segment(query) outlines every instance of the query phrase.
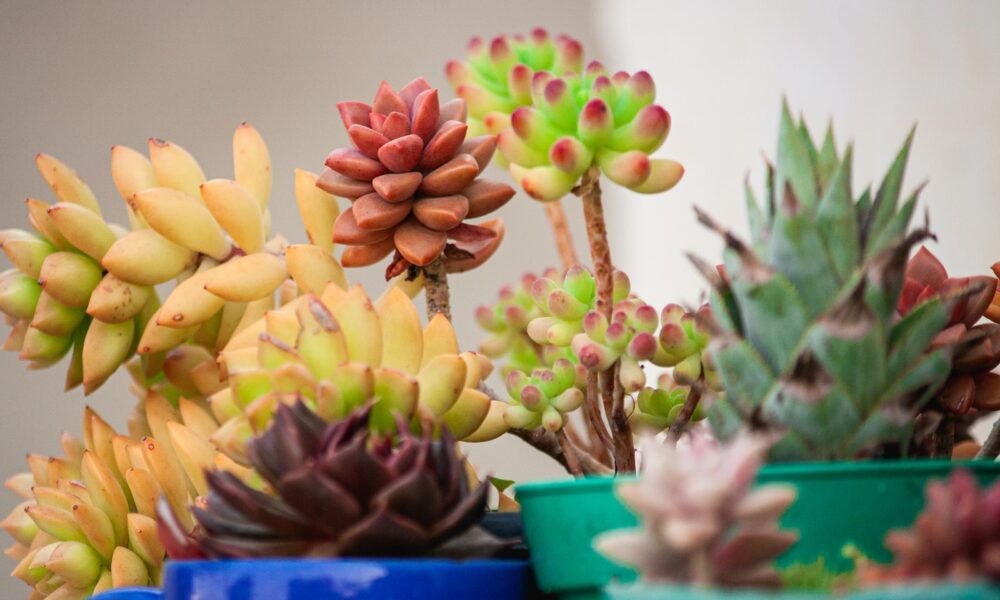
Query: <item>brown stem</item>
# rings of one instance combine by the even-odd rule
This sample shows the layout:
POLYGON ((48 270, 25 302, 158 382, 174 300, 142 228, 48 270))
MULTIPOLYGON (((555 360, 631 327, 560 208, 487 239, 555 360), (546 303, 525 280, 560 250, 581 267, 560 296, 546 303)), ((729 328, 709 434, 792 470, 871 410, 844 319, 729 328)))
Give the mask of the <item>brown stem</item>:
POLYGON ((700 378, 690 388, 689 392, 680 410, 668 431, 668 438, 675 441, 679 439, 686 430, 691 418, 696 410, 702 395, 702 379, 700 378))
POLYGON ((432 319, 436 314, 442 313, 450 322, 451 318, 450 305, 450 293, 446 268, 441 260, 437 259, 424 267, 424 287, 428 320, 432 319))
POLYGON ((980 450, 975 457, 976 460, 995 460, 1000 453, 1000 417, 993 425, 991 431, 980 450))
MULTIPOLYGON (((584 174, 579 185, 572 191, 582 199, 589 244, 596 282, 596 307, 610 322, 613 305, 613 266, 601 198, 600 169, 596 165, 590 167, 584 174)), ((635 472, 635 453, 631 430, 624 409, 624 393, 617 376, 618 362, 602 373, 600 378, 604 405, 611 423, 616 473, 635 472)))
POLYGON ((561 430, 554 434, 558 440, 561 449, 566 460, 567 466, 571 474, 575 476, 582 476, 583 474, 576 452, 570 443, 564 431, 561 430))
POLYGON ((573 266, 579 263, 576 253, 572 237, 565 215, 561 200, 554 201, 545 203, 546 214, 549 220, 555 239, 557 247, 564 269, 568 269, 573 266))
MULTIPOLYGON (((531 446, 554 459, 569 472, 573 472, 559 441, 554 434, 541 430, 529 431, 521 429, 512 429, 508 432, 517 437, 531 446)), ((587 454, 575 454, 578 461, 580 472, 585 475, 594 474, 609 474, 609 469, 587 454)))
POLYGON ((606 426, 602 416, 598 393, 598 380, 596 372, 588 371, 587 376, 585 406, 585 416, 592 430, 597 434, 597 444, 592 444, 591 451, 595 456, 603 457, 613 450, 614 444, 612 437, 606 426))

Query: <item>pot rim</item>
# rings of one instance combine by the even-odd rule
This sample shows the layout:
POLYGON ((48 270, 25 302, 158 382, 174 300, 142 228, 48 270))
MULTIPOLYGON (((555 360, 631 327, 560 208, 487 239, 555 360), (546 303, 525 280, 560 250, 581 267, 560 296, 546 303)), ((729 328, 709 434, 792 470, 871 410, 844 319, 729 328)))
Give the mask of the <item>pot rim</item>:
MULTIPOLYGON (((843 461, 776 463, 765 464, 759 474, 767 479, 782 477, 791 477, 815 479, 836 475, 849 475, 857 477, 867 477, 906 474, 923 475, 946 474, 955 468, 964 468, 976 471, 995 471, 1000 473, 1000 461, 970 460, 957 461, 942 459, 905 459, 901 460, 843 461)), ((585 494, 595 490, 605 488, 617 481, 625 481, 635 476, 620 477, 600 475, 574 479, 545 480, 518 484, 514 487, 518 498, 541 496, 553 493, 576 493, 585 494)))

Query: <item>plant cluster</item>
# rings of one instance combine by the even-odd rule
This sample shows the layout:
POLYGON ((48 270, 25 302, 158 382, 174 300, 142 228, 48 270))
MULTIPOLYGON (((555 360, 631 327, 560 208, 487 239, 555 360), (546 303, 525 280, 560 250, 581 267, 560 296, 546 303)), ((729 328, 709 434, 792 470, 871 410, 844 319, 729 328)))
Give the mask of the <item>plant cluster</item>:
MULTIPOLYGON (((58 202, 26 201, 32 231, 0 231, 0 247, 14 267, 0 276, 0 307, 12 329, 3 349, 16 350, 32 369, 50 367, 69 354, 66 387, 94 391, 125 363, 139 404, 122 434, 87 408, 81 441, 63 437, 64 457, 28 456, 29 472, 7 482, 25 501, 1 524, 16 542, 7 552, 35 598, 81 598, 116 586, 158 584, 164 558, 291 556, 420 555, 451 552, 484 515, 488 491, 455 445, 514 434, 577 474, 636 472, 634 429, 663 435, 644 446, 645 477, 620 485, 621 498, 645 520, 643 530, 603 538, 601 548, 651 579, 700 585, 778 585, 772 563, 796 538, 776 525, 795 493, 784 487, 751 488, 762 461, 950 456, 972 418, 1000 407, 1000 293, 995 277, 952 278, 928 250, 910 251, 932 235, 927 226, 910 228, 919 190, 901 196, 911 134, 878 187, 854 193, 851 146, 841 153, 830 129, 820 145, 784 105, 776 154, 761 197, 745 187, 750 236, 746 242, 698 208, 696 217, 726 243, 722 266, 692 258, 712 287, 709 304, 656 307, 644 302, 612 258, 602 199, 601 178, 638 193, 665 192, 685 173, 677 161, 655 157, 671 127, 649 72, 610 71, 594 60, 585 66, 579 41, 538 30, 471 42, 466 59, 449 62, 445 72, 458 97, 447 101, 421 77, 396 90, 383 80, 372 102, 340 102, 337 107, 351 145, 330 151, 321 175, 295 171, 295 196, 309 242, 297 245, 270 231, 271 159, 256 129, 243 123, 233 136, 233 179, 207 179, 195 158, 175 143, 150 139, 149 156, 119 145, 112 149, 112 176, 130 217, 128 229, 105 221, 93 191, 68 166, 42 153, 36 163, 58 202), (502 220, 477 221, 510 202, 515 188, 480 177, 495 155, 526 195, 542 201, 563 264, 502 288, 497 303, 475 311, 486 336, 477 352, 462 351, 451 324, 449 276, 480 266, 499 250, 505 230, 502 220), (386 291, 373 301, 362 288, 349 286, 343 267, 367 267, 388 258, 386 291), (577 257, 561 198, 578 196, 586 225, 589 265, 577 257), (491 358, 499 361, 508 399, 490 390, 491 358), (426 325, 411 298, 424 291, 426 325), (707 417, 716 440, 694 423, 707 417)), ((928 490, 929 508, 914 532, 891 537, 898 564, 870 571, 871 580, 996 573, 996 489, 980 496, 965 474, 928 490)), ((1000 451, 1000 423, 978 453, 993 459, 1000 451)), ((502 509, 517 506, 503 491, 510 482, 494 478, 502 509)))

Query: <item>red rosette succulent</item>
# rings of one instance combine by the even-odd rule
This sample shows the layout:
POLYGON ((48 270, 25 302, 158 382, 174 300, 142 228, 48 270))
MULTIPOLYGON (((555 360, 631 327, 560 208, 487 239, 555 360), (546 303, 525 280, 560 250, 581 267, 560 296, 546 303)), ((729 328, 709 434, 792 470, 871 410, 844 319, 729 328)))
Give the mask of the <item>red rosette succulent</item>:
POLYGON ((387 279, 412 267, 425 267, 441 258, 449 272, 464 271, 478 266, 494 253, 503 235, 502 221, 496 220, 472 225, 466 221, 492 213, 512 197, 515 189, 505 184, 478 178, 497 148, 494 134, 466 139, 467 129, 465 100, 456 99, 440 104, 437 90, 419 77, 397 91, 383 81, 372 104, 360 102, 340 102, 337 106, 353 146, 333 150, 326 159, 327 168, 316 184, 328 192, 351 199, 353 205, 338 217, 333 230, 334 241, 348 246, 341 259, 344 266, 357 267, 374 264, 395 251, 395 257, 387 270, 387 279))
POLYGON ((950 277, 941 262, 924 246, 909 260, 897 311, 904 316, 928 299, 958 295, 947 327, 938 334, 932 346, 952 346, 956 348, 951 375, 938 395, 938 406, 963 416, 971 411, 994 411, 1000 408, 1000 374, 990 372, 1000 363, 1000 325, 993 323, 978 323, 988 309, 997 289, 997 279, 990 276, 950 277))

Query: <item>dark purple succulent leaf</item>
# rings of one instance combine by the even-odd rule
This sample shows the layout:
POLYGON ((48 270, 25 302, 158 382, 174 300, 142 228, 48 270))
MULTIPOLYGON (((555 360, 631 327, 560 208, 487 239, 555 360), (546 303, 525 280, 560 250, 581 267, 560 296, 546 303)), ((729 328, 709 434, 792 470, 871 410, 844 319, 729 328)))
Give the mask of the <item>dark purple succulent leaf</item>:
POLYGON ((437 521, 447 508, 443 503, 442 495, 432 475, 426 470, 413 470, 392 482, 374 497, 371 504, 373 509, 388 508, 390 511, 417 522, 423 527, 430 527, 437 521))
POLYGON ((431 530, 431 537, 436 545, 458 534, 481 521, 486 512, 489 489, 488 485, 481 484, 473 490, 457 504, 451 507, 448 513, 441 518, 431 530))
POLYGON ((314 529, 308 520, 275 497, 249 487, 233 474, 224 471, 207 472, 206 477, 210 488, 207 503, 210 510, 234 510, 229 507, 239 507, 238 512, 275 530, 296 535, 309 535, 314 529))
POLYGON ((409 556, 421 554, 428 550, 430 542, 428 533, 416 523, 399 515, 394 514, 383 508, 376 511, 357 523, 342 534, 339 541, 340 552, 342 556, 409 556))
POLYGON ((278 539, 270 540, 255 538, 245 538, 225 535, 201 538, 200 543, 206 554, 211 558, 226 559, 273 557, 290 556, 301 556, 307 554, 313 545, 310 541, 299 539, 278 539))
POLYGON ((349 491, 333 480, 323 475, 313 465, 304 465, 288 473, 277 489, 284 501, 309 518, 315 527, 321 530, 328 536, 335 537, 362 516, 362 507, 349 491))
POLYGON ((163 495, 157 501, 156 507, 157 511, 157 532, 168 557, 174 560, 191 560, 205 558, 206 555, 179 520, 176 513, 163 495))
POLYGON ((350 491, 361 506, 367 506, 374 494, 392 481, 394 475, 384 463, 367 451, 364 437, 359 436, 346 445, 342 446, 339 451, 328 451, 320 460, 317 467, 326 476, 337 482, 344 488, 350 491))

